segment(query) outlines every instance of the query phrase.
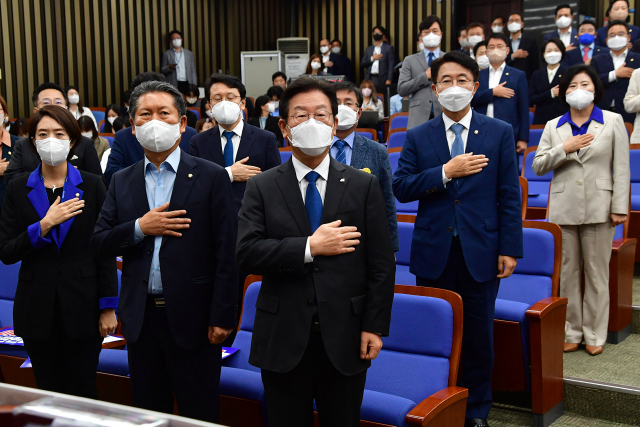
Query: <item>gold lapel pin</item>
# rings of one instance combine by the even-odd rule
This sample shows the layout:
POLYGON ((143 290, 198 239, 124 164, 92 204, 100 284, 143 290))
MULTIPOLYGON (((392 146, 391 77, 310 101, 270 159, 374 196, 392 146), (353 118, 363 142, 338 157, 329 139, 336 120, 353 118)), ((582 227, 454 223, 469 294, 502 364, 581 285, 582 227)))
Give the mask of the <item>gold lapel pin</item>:
POLYGON ((561 75, 557 76, 560 78, 563 76, 561 75))
POLYGON ((478 134, 478 130, 476 130, 475 129, 474 134, 478 134))
POLYGON ((188 178, 192 178, 193 176, 193 174, 188 174, 188 178))
POLYGON ((13 154, 9 151, 8 154, 9 155, 13 154))
POLYGON ((75 197, 79 197, 80 196, 78 192, 77 194, 76 192, 75 197))
POLYGON ((510 73, 506 73, 507 77, 509 74, 510 73))
POLYGON ((634 58, 631 58, 630 61, 633 62, 634 60, 634 58))
POLYGON ((593 126, 596 128, 598 128, 598 125, 593 126))

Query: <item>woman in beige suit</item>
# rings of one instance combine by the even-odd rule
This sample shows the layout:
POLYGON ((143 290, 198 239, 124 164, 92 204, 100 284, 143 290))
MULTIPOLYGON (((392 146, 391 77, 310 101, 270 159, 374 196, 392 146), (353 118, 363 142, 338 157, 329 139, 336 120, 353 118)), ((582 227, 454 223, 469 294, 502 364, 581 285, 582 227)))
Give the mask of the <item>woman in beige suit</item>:
POLYGON ((632 143, 640 143, 640 69, 636 69, 631 76, 626 94, 624 100, 624 108, 629 113, 637 113, 634 123, 634 129, 629 141, 632 143))
POLYGON ((560 285, 560 295, 569 299, 565 329, 565 351, 576 351, 584 338, 587 353, 594 355, 600 354, 606 341, 609 312, 609 298, 608 285, 611 250, 615 227, 625 221, 628 213, 630 181, 628 136, 620 114, 600 110, 595 104, 600 101, 603 91, 602 83, 593 69, 585 65, 576 65, 565 72, 559 87, 559 98, 570 105, 570 112, 546 123, 533 163, 533 170, 538 176, 554 171, 550 189, 549 221, 560 225, 562 230, 562 263, 560 285), (584 268, 585 283, 584 300, 581 291, 581 263, 584 268))

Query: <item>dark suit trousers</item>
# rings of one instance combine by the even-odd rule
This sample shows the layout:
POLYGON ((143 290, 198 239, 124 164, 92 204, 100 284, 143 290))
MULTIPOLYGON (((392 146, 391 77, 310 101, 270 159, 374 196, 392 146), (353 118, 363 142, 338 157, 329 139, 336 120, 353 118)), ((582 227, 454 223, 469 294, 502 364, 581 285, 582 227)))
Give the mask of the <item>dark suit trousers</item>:
POLYGON ((218 422, 219 414, 219 385, 221 366, 221 345, 210 345, 192 350, 187 350, 178 346, 173 339, 169 329, 165 308, 155 306, 154 301, 148 298, 141 332, 137 342, 128 344, 128 355, 133 406, 145 409, 172 414, 174 407, 174 395, 177 402, 179 414, 186 417, 211 422, 218 422))
POLYGON ((486 282, 476 282, 468 271, 463 254, 460 240, 453 239, 446 267, 440 278, 433 280, 417 277, 416 284, 420 286, 444 289, 458 293, 463 299, 463 335, 462 358, 462 373, 458 380, 459 385, 469 389, 469 397, 467 403, 466 418, 487 418, 492 404, 491 378, 494 361, 493 340, 493 326, 495 310, 495 306, 500 280, 496 278, 486 282))
POLYGON ((266 370, 261 371, 267 407, 267 415, 270 427, 311 427, 314 423, 314 398, 316 404, 321 427, 360 427, 360 412, 366 379, 366 371, 352 376, 346 376, 337 371, 326 354, 320 332, 311 332, 306 350, 299 364, 288 373, 278 373, 266 370))

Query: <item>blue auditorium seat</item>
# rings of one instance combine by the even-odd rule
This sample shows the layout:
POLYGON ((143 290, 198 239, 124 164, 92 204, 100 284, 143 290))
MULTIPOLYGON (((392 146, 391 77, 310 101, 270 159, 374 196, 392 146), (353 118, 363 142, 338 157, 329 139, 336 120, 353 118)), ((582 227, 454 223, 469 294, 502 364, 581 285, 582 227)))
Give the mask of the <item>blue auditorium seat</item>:
POLYGON ((377 135, 374 135, 374 133, 377 133, 375 129, 363 128, 360 129, 355 132, 360 135, 373 140, 377 140, 377 135))
POLYGON ((100 126, 99 133, 104 133, 104 129, 105 123, 102 123, 100 126))
POLYGON ((200 112, 199 108, 191 107, 189 107, 188 110, 192 111, 196 116, 198 121, 200 118, 200 112))
MULTIPOLYGON (((417 215, 419 201, 414 201, 407 203, 401 203, 396 198, 396 206, 397 214, 402 214, 417 215)), ((396 170, 398 165, 398 161, 401 155, 401 152, 390 152, 389 155, 390 163, 392 170, 392 174, 394 174, 396 170)))
POLYGON ((631 183, 631 211, 640 211, 640 150, 634 150, 629 150, 630 160, 630 169, 631 175, 630 179, 631 183))
MULTIPOLYGON (((398 128, 406 128, 408 123, 408 115, 395 115, 390 118, 389 130, 392 130, 398 128)), ((397 113, 400 114, 402 113, 397 113)))
POLYGON ((107 139, 110 145, 110 147, 112 146, 114 139, 114 137, 108 136, 103 136, 103 138, 107 139))
POLYGON ((97 368, 97 372, 123 376, 129 376, 128 355, 127 350, 107 349, 102 349, 99 358, 99 363, 97 368))
POLYGON ((412 236, 415 224, 406 222, 398 222, 399 245, 400 249, 396 254, 396 277, 395 284, 416 286, 416 276, 409 271, 412 240, 412 236))
POLYGON ((529 123, 530 127, 532 125, 534 121, 534 117, 535 117, 533 112, 529 111, 529 123))
POLYGON ((529 134, 529 140, 527 146, 528 147, 535 146, 539 145, 539 142, 541 138, 543 131, 543 129, 530 129, 529 134))
POLYGON ((394 174, 397 168, 399 159, 401 155, 401 151, 395 151, 393 152, 389 152, 389 157, 392 174, 394 174))
POLYGON ((547 208, 549 192, 549 187, 553 176, 553 171, 543 176, 539 176, 534 173, 532 166, 536 151, 535 152, 536 147, 529 147, 527 151, 523 167, 523 175, 528 181, 528 207, 547 208))
POLYGON ((13 325, 13 307, 19 272, 21 264, 19 261, 18 263, 11 265, 6 265, 0 262, 0 328, 2 328, 13 325))
POLYGON ((105 112, 103 111, 99 111, 91 110, 92 113, 96 121, 96 123, 98 123, 103 120, 105 120, 105 112))
POLYGON ((283 164, 288 161, 291 157, 292 156, 292 152, 290 151, 280 151, 281 161, 283 164))
POLYGON ((390 134, 389 136, 387 148, 399 148, 403 147, 407 132, 405 131, 400 131, 402 132, 398 132, 390 134))

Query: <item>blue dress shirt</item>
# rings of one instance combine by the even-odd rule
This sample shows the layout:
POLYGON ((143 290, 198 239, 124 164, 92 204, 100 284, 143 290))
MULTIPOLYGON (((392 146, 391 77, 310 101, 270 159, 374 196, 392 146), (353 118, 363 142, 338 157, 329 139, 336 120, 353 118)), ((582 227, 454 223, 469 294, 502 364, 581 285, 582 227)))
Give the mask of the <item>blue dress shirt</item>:
POLYGON ((592 58, 595 46, 595 42, 594 42, 589 45, 583 45, 581 44, 579 45, 580 57, 583 57, 584 53, 584 49, 585 47, 589 47, 590 48, 588 52, 588 58, 592 58))
POLYGON ((401 94, 396 94, 390 98, 390 115, 401 112, 402 108, 402 103, 403 97, 399 95, 401 94))
MULTIPOLYGON (((357 133, 354 131, 343 140, 346 142, 344 149, 346 157, 346 164, 350 166, 351 164, 355 133, 357 133)), ((335 144, 336 141, 341 140, 335 135, 330 149, 330 153, 333 158, 337 158, 338 148, 335 144)))
POLYGON ((576 125, 571 118, 570 111, 564 114, 558 121, 557 128, 568 122, 571 125, 573 136, 582 135, 586 134, 589 126, 592 120, 594 120, 604 125, 603 114, 601 109, 594 105, 592 112, 588 120, 580 126, 576 125))
MULTIPOLYGON (((433 58, 432 60, 438 59, 440 56, 441 51, 439 47, 432 52, 433 53, 433 58)), ((431 51, 426 48, 423 51, 423 52, 428 65, 429 63, 429 55, 431 52, 431 51)))
MULTIPOLYGON (((160 166, 160 171, 147 159, 146 154, 144 159, 145 169, 145 185, 149 207, 151 209, 157 208, 170 201, 181 156, 181 150, 177 147, 160 166)), ((162 236, 155 236, 155 241, 148 283, 148 293, 153 294, 160 294, 163 292, 160 268, 159 253, 162 242, 162 236)), ((134 240, 136 244, 143 240, 145 236, 140 228, 138 219, 135 224, 134 240)))

